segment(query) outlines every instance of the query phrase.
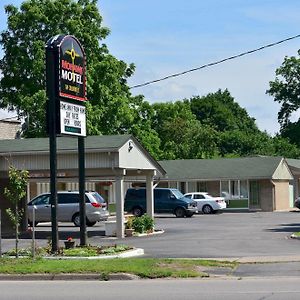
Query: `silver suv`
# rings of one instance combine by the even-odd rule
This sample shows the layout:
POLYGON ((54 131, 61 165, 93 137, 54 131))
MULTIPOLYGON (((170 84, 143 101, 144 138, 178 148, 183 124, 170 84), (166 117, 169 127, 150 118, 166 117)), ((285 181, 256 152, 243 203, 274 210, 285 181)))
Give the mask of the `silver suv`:
MULTIPOLYGON (((57 193, 58 200, 57 217, 58 222, 68 222, 72 221, 76 226, 80 226, 79 203, 79 191, 61 191, 57 193)), ((108 220, 109 214, 105 200, 96 192, 85 192, 86 212, 86 222, 87 226, 91 226, 95 225, 97 221, 103 221, 108 220)), ((50 193, 46 193, 38 195, 34 198, 27 204, 28 212, 28 222, 32 227, 32 216, 33 206, 35 206, 35 225, 41 222, 51 222, 51 216, 50 193)))

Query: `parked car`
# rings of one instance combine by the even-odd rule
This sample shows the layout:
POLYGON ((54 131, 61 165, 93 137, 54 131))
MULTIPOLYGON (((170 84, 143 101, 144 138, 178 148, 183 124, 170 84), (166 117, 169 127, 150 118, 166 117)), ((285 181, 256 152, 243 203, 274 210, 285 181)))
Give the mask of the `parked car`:
MULTIPOLYGON (((57 193, 58 202, 57 211, 57 218, 58 222, 73 222, 76 226, 80 226, 79 203, 79 191, 61 191, 57 193)), ((97 221, 103 221, 108 219, 109 213, 107 209, 107 205, 104 199, 96 192, 85 192, 86 212, 86 222, 87 226, 91 226, 95 225, 97 221)), ((28 211, 28 221, 29 225, 32 225, 32 216, 33 206, 35 206, 35 225, 41 222, 51 222, 51 216, 50 193, 45 193, 39 195, 31 200, 27 205, 28 211)))
MULTIPOLYGON (((197 212, 197 203, 189 198, 184 197, 182 193, 178 189, 162 188, 154 188, 154 213, 173 213, 177 217, 192 217, 195 212, 197 212)), ((125 211, 130 212, 135 216, 139 216, 143 215, 146 211, 146 189, 144 188, 134 189, 136 188, 131 188, 126 191, 125 202, 124 207, 125 211)))
POLYGON ((294 206, 300 209, 300 197, 297 197, 294 203, 294 206))
POLYGON ((199 212, 201 212, 205 214, 209 214, 214 213, 220 210, 222 210, 226 208, 226 203, 224 197, 214 197, 209 194, 210 193, 204 192, 195 192, 191 193, 186 193, 184 196, 189 198, 197 202, 198 213, 199 212))

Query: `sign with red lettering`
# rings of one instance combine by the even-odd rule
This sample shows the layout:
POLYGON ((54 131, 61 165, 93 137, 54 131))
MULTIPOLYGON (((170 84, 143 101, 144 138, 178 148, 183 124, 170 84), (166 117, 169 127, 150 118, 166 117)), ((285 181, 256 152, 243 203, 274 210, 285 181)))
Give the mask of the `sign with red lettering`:
POLYGON ((86 78, 85 55, 84 50, 76 38, 72 36, 67 35, 63 37, 63 38, 59 47, 59 96, 62 97, 82 101, 86 101, 86 78))

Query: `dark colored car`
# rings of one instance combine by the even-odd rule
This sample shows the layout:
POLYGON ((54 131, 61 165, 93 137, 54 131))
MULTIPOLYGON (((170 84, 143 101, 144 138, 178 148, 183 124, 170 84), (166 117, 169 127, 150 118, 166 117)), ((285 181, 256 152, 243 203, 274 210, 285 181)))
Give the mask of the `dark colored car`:
POLYGON ((298 208, 299 210, 300 208, 300 197, 299 197, 295 200, 294 205, 294 206, 298 208))
MULTIPOLYGON (((190 217, 197 212, 197 203, 189 198, 184 197, 182 193, 178 189, 164 188, 154 188, 154 213, 171 213, 176 215, 176 217, 190 217)), ((135 189, 133 188, 128 189, 125 197, 125 201, 124 210, 131 213, 136 216, 142 216, 146 211, 146 189, 144 188, 135 189)))

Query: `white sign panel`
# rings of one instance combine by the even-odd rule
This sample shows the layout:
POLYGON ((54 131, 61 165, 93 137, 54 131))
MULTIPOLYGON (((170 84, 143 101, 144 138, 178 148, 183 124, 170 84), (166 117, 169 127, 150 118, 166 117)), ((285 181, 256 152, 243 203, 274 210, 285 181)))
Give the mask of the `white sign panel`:
POLYGON ((85 106, 81 105, 74 104, 62 101, 60 101, 60 120, 61 134, 64 134, 80 136, 86 136, 86 111, 85 106))

